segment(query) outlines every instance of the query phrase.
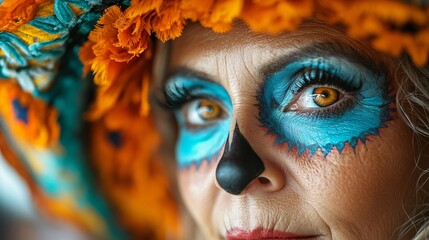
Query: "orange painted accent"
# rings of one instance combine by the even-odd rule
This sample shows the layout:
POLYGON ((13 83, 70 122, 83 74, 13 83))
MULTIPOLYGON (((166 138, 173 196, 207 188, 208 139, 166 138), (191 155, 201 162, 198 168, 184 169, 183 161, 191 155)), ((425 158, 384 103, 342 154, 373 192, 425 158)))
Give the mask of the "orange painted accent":
POLYGON ((60 128, 58 121, 58 114, 57 110, 48 105, 42 100, 34 98, 31 94, 24 92, 16 82, 12 80, 4 80, 0 82, 0 115, 11 132, 13 136, 25 141, 30 144, 36 147, 41 148, 55 147, 59 144, 60 128), (13 106, 15 100, 21 107, 26 109, 26 114, 27 122, 16 118, 16 110, 13 106))

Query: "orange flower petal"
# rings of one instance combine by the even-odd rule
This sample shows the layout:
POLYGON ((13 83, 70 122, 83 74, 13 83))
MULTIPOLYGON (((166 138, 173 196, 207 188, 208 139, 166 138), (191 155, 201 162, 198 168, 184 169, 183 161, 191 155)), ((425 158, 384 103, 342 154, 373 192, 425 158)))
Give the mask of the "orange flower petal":
POLYGON ((273 1, 270 5, 266 3, 261 4, 260 2, 248 0, 245 4, 241 17, 249 26, 253 31, 262 32, 266 32, 275 34, 287 30, 294 30, 305 18, 310 16, 313 12, 313 1, 309 0, 298 1, 294 0, 273 1))
POLYGON ((182 31, 184 27, 185 20, 181 13, 180 5, 180 1, 170 1, 162 6, 160 13, 152 20, 152 27, 157 36, 160 40, 164 42, 170 39, 173 39, 181 35, 182 31))

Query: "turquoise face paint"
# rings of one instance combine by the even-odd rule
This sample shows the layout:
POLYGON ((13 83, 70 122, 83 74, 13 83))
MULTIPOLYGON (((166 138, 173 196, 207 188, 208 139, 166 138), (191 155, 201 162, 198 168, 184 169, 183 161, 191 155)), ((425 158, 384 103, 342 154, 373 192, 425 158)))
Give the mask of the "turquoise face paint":
POLYGON ((114 131, 107 133, 107 136, 106 136, 111 144, 116 148, 118 149, 122 146, 123 142, 123 137, 120 131, 114 131))
POLYGON ((388 107, 392 101, 388 94, 388 89, 384 75, 377 74, 364 67, 341 58, 329 57, 316 57, 291 63, 279 71, 268 77, 261 87, 258 95, 260 112, 259 117, 261 123, 266 128, 268 133, 276 136, 276 144, 288 143, 289 150, 296 148, 299 156, 307 150, 313 155, 319 148, 326 156, 334 147, 341 152, 347 143, 354 149, 359 141, 365 142, 367 136, 379 134, 379 129, 385 127, 385 122, 391 119, 390 113, 394 110, 388 107), (327 107, 320 107, 315 104, 309 104, 313 101, 311 88, 321 86, 339 89, 342 96, 337 103, 327 107), (306 104, 306 110, 297 109, 297 98, 306 104), (316 75, 323 72, 325 75, 316 75), (303 97, 302 93, 309 95, 303 97))
POLYGON ((228 134, 230 126, 232 114, 232 103, 229 95, 223 87, 215 83, 203 80, 195 77, 175 76, 168 81, 165 86, 165 94, 167 99, 174 111, 177 121, 179 130, 176 148, 176 158, 180 168, 187 168, 194 164, 198 167, 204 160, 210 161, 214 158, 218 159, 218 154, 225 144, 228 134), (205 120, 199 117, 199 111, 198 104, 203 100, 209 100, 217 103, 221 108, 222 114, 215 119, 205 120))

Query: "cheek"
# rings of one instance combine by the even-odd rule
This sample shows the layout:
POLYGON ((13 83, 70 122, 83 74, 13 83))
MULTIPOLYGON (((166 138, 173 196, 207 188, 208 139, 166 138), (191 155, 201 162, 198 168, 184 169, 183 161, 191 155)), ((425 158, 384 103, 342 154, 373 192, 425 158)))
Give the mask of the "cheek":
POLYGON ((297 172, 298 178, 305 187, 306 197, 311 204, 317 208, 322 218, 331 226, 338 226, 338 232, 349 232, 350 228, 358 229, 358 231, 367 234, 376 234, 372 231, 382 232, 390 234, 406 220, 405 210, 410 214, 415 204, 415 187, 418 174, 412 175, 415 167, 413 156, 412 135, 410 130, 398 120, 390 121, 387 128, 381 130, 380 136, 369 137, 366 143, 359 142, 354 149, 347 144, 341 154, 337 150, 333 150, 324 160, 323 156, 314 156, 310 163, 298 168, 297 172))
POLYGON ((187 168, 180 168, 177 173, 180 193, 183 200, 187 208, 193 217, 204 232, 209 232, 208 228, 210 228, 209 224, 211 221, 212 210, 216 202, 216 197, 219 191, 215 184, 215 171, 221 155, 222 157, 224 147, 209 161, 203 161, 198 165, 194 164, 187 168))

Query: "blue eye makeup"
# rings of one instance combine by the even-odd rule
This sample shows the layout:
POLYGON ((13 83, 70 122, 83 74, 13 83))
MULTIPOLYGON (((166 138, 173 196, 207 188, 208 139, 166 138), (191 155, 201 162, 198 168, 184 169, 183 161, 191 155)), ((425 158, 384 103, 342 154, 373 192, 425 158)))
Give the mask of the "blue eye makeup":
POLYGON ((227 138, 232 115, 232 104, 229 95, 223 87, 215 83, 200 79, 195 77, 181 76, 174 76, 168 80, 165 85, 164 92, 167 107, 173 110, 178 123, 179 133, 178 140, 176 146, 176 157, 180 168, 187 168, 194 164, 198 167, 204 160, 209 161, 216 157, 223 147, 227 138))
POLYGON ((276 144, 288 143, 289 150, 296 147, 299 156, 307 150, 312 154, 320 149, 326 156, 334 147, 340 151, 348 144, 354 149, 359 141, 365 142, 367 136, 379 134, 379 129, 385 127, 385 122, 391 119, 390 113, 394 111, 388 107, 392 100, 388 93, 388 89, 384 75, 375 73, 365 67, 342 58, 332 57, 316 57, 297 61, 287 64, 284 68, 268 77, 261 86, 258 94, 259 106, 259 120, 266 129, 268 134, 276 135, 276 144))

